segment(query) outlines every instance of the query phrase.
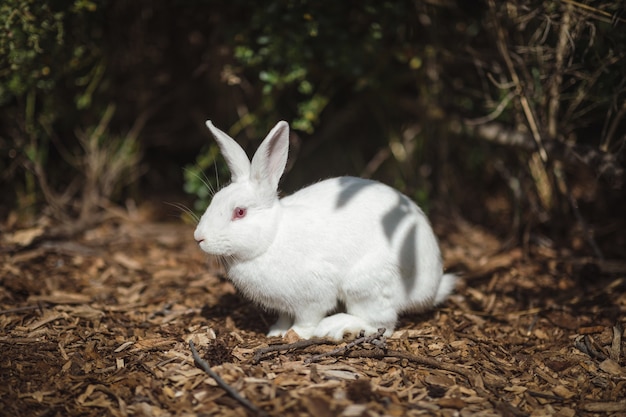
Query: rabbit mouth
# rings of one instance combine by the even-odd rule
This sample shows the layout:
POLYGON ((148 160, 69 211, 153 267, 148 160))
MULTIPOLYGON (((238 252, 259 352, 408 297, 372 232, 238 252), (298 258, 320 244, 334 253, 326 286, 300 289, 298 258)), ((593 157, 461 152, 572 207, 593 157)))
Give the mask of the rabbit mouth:
POLYGON ((229 250, 215 250, 215 248, 210 248, 207 244, 203 241, 198 243, 201 250, 208 254, 212 256, 219 257, 234 257, 234 254, 229 250))
POLYGON ((204 239, 198 239, 197 241, 198 245, 201 250, 209 255, 217 258, 224 259, 230 264, 237 261, 239 257, 235 252, 230 246, 226 246, 223 242, 210 241, 210 242, 204 239))

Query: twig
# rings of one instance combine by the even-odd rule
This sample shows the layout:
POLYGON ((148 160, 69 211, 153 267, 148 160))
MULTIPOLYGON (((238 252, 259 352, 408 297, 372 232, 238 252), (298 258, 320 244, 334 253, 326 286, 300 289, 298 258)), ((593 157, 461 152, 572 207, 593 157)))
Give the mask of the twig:
POLYGON ((332 340, 315 338, 313 339, 302 340, 292 343, 283 344, 275 345, 271 345, 267 347, 257 349, 254 355, 252 360, 254 364, 258 364, 269 353, 301 349, 311 346, 327 344, 336 344, 332 340))
POLYGON ((471 126, 483 124, 493 121, 499 117, 515 95, 511 90, 501 101, 491 113, 485 116, 473 119, 464 119, 464 125, 471 126))
POLYGON ((624 54, 620 54, 615 56, 609 56, 605 58, 600 66, 591 74, 585 77, 584 82, 581 83, 577 90, 573 95, 573 98, 567 108, 562 117, 563 120, 571 120, 574 113, 585 99, 589 99, 591 93, 591 89, 602 76, 607 72, 608 68, 623 59, 626 55, 624 54))
POLYGON ((0 315, 10 314, 15 313, 27 311, 38 310, 42 310, 42 306, 40 305, 34 305, 30 306, 18 307, 4 310, 0 310, 0 315))
POLYGON ((540 392, 531 390, 526 391, 532 396, 549 400, 562 402, 566 400, 566 399, 562 397, 557 395, 540 392))
POLYGON ((520 79, 518 75, 508 50, 506 32, 495 16, 497 12, 496 4, 494 0, 490 0, 489 3, 490 8, 494 14, 494 23, 497 33, 497 47, 508 69, 517 94, 533 137, 536 143, 539 154, 544 165, 548 162, 548 156, 543 144, 538 125, 529 101, 520 79))
POLYGON ((612 23, 617 22, 626 23, 626 19, 621 18, 614 14, 609 13, 605 11, 577 1, 571 0, 561 0, 565 3, 568 3, 590 13, 592 17, 607 23, 612 23))
MULTIPOLYGON (((484 383, 482 379, 479 375, 468 369, 466 369, 431 358, 400 351, 386 349, 386 338, 384 335, 385 329, 381 327, 376 334, 368 336, 361 336, 348 344, 324 353, 312 356, 304 361, 308 365, 325 357, 334 356, 346 356, 352 358, 369 358, 378 359, 393 358, 404 359, 417 365, 421 365, 454 373, 463 376, 475 387, 480 389, 484 389, 484 383), (368 350, 364 349, 348 352, 351 348, 371 342, 377 349, 368 350)), ((252 363, 258 363, 266 353, 296 349, 301 349, 312 345, 329 344, 335 343, 325 339, 310 339, 288 344, 276 345, 256 350, 252 363)))
POLYGON ((592 358, 598 360, 603 361, 608 357, 604 353, 598 350, 594 347, 591 338, 587 335, 582 336, 578 336, 574 341, 574 346, 580 351, 586 354, 592 358))
MULTIPOLYGON (((586 165, 596 172, 598 176, 603 176, 614 183, 616 188, 620 186, 623 180, 624 172, 616 156, 605 151, 595 149, 586 145, 564 143, 557 140, 550 140, 545 143, 545 149, 554 161, 561 161, 566 164, 571 165, 582 163, 586 165)), ((536 144, 529 133, 514 130, 503 124, 496 122, 491 122, 479 125, 471 125, 462 123, 468 133, 480 139, 505 146, 509 146, 532 152, 537 150, 536 144)))
POLYGON ((475 373, 468 369, 462 368, 456 365, 438 361, 435 359, 424 356, 412 354, 407 352, 392 350, 380 351, 382 350, 367 350, 351 352, 347 356, 352 358, 356 357, 382 359, 387 358, 393 358, 404 359, 412 363, 446 371, 460 375, 464 377, 474 386, 480 388, 484 388, 484 383, 478 374, 475 373))
POLYGON ((379 150, 374 156, 366 165, 362 172, 361 171, 361 176, 365 178, 370 178, 387 159, 391 156, 391 152, 388 146, 379 150))
POLYGON ((611 346, 609 350, 610 355, 609 355, 612 360, 619 362, 621 348, 623 328, 618 321, 613 327, 613 335, 612 342, 611 346))
POLYGON ((600 147, 600 151, 608 152, 610 148, 610 144, 615 134, 620 123, 626 114, 626 100, 622 105, 613 119, 604 138, 600 147))
POLYGON ((555 65, 554 72, 548 92, 549 97, 548 108, 548 135, 552 140, 557 137, 559 113, 561 98, 560 91, 563 80, 563 75, 564 71, 563 64, 567 53, 569 52, 567 47, 570 34, 569 33, 571 25, 572 8, 572 4, 565 4, 558 39, 555 56, 555 65))
POLYGON ((527 133, 512 129, 501 123, 495 122, 488 123, 477 125, 468 124, 464 122, 464 126, 467 130, 470 133, 481 139, 501 145, 514 147, 530 151, 536 151, 537 148, 532 136, 527 133))
POLYGON ((256 415, 259 416, 267 416, 267 413, 260 409, 245 398, 241 396, 238 392, 224 381, 218 374, 213 371, 207 362, 200 358, 193 342, 190 339, 189 344, 194 361, 197 367, 201 369, 214 379, 219 386, 223 389, 234 399, 256 415))
POLYGON ((315 355, 305 360, 305 363, 308 364, 319 360, 322 358, 329 356, 335 356, 342 355, 350 349, 358 345, 361 345, 366 343, 370 343, 380 348, 384 348, 386 341, 386 337, 384 336, 385 328, 380 328, 376 334, 368 336, 361 336, 353 341, 344 346, 334 349, 330 351, 315 355))

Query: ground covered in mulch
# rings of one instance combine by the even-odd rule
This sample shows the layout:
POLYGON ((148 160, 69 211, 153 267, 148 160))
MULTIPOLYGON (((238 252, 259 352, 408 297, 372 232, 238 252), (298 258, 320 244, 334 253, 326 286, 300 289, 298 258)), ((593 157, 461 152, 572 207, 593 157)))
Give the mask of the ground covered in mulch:
POLYGON ((404 316, 392 337, 360 340, 355 343, 274 346, 297 341, 264 337, 274 317, 241 298, 212 262, 194 245, 192 224, 151 222, 139 219, 110 220, 72 240, 43 241, 26 246, 41 230, 12 231, 3 237, 5 250, 0 253, 0 415, 14 416, 147 416, 202 415, 244 416, 265 413, 272 416, 403 416, 424 415, 461 416, 626 415, 626 267, 622 261, 595 262, 572 256, 568 251, 537 245, 525 249, 509 248, 489 233, 460 219, 435 221, 447 264, 463 275, 455 295, 439 309, 425 314, 404 316), (233 390, 259 409, 251 412, 195 364, 188 341, 233 390))

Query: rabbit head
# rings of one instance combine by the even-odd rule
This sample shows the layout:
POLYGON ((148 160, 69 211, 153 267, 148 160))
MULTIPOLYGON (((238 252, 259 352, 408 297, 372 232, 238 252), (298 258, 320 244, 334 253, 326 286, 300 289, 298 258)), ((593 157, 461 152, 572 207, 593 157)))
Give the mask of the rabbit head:
POLYGON ((242 260, 251 259, 263 253, 271 245, 277 232, 281 215, 281 206, 276 191, 287 161, 289 140, 289 128, 287 122, 281 121, 271 130, 254 155, 251 162, 243 149, 236 141, 213 125, 211 121, 207 121, 206 125, 214 136, 231 173, 231 183, 216 193, 194 232, 194 237, 203 251, 226 259, 231 258, 242 260))

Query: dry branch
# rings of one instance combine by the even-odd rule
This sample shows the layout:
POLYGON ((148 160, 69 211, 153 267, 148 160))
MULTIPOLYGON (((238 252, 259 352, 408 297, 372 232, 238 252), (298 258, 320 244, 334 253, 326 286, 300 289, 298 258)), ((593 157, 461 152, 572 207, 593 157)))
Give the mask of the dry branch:
POLYGON ((585 12, 589 13, 591 17, 600 20, 604 22, 613 24, 618 23, 626 23, 626 19, 620 17, 616 15, 613 15, 605 11, 595 7, 573 0, 562 0, 563 2, 574 6, 579 9, 579 12, 585 12))
MULTIPOLYGON (((386 347, 387 338, 383 335, 386 329, 382 328, 375 334, 367 336, 362 334, 356 339, 351 342, 327 352, 325 352, 312 356, 305 360, 305 364, 311 364, 327 357, 372 358, 376 359, 395 358, 406 360, 412 363, 446 371, 458 374, 464 377, 475 387, 482 389, 485 387, 481 377, 470 370, 451 364, 445 363, 429 357, 418 355, 396 350, 388 350, 386 347), (375 349, 370 349, 350 350, 355 347, 364 345, 371 344, 375 346, 375 349)), ((325 344, 331 344, 335 342, 324 339, 310 339, 287 344, 275 345, 259 349, 255 352, 253 363, 259 363, 267 353, 301 349, 311 346, 325 344)))
POLYGON ((219 386, 223 389, 234 399, 257 416, 268 416, 265 412, 240 395, 236 390, 229 385, 216 373, 212 370, 208 363, 201 358, 198 353, 192 340, 190 340, 189 343, 190 349, 196 366, 205 372, 214 379, 219 386))
POLYGON ((565 4, 563 16, 559 33, 558 43, 556 48, 555 63, 555 69, 549 89, 548 118, 548 125, 547 129, 549 138, 553 139, 557 138, 559 111, 562 98, 561 97, 560 91, 563 80, 563 75, 565 70, 564 65, 565 57, 568 51, 569 35, 572 13, 572 4, 565 4))
MULTIPOLYGON (((543 163, 546 164, 548 160, 548 155, 544 147, 538 124, 535 116, 535 112, 531 105, 531 101, 528 98, 527 93, 517 71, 510 54, 507 43, 508 37, 503 26, 500 23, 499 19, 495 18, 493 19, 497 34, 497 47, 508 69, 517 94, 533 138, 536 144, 538 152, 543 163)), ((495 16, 496 10, 496 5, 494 0, 490 0, 489 3, 490 8, 495 16)))
MULTIPOLYGON (((558 140, 549 140, 544 143, 544 148, 552 160, 561 161, 570 165, 577 163, 582 163, 588 166, 600 176, 606 177, 614 188, 619 188, 623 183, 624 170, 614 154, 583 145, 564 143, 558 140)), ((513 147, 525 150, 530 152, 537 151, 537 146, 531 135, 525 132, 512 129, 498 122, 493 122, 476 125, 469 123, 463 123, 466 132, 480 139, 495 143, 500 145, 513 147)))
POLYGON ((361 345, 368 343, 374 344, 377 347, 384 349, 386 343, 386 339, 383 333, 387 330, 384 328, 380 328, 376 334, 368 336, 365 336, 362 334, 355 340, 342 347, 339 347, 331 351, 312 356, 305 361, 306 364, 310 363, 315 362, 325 357, 330 356, 338 356, 343 355, 352 348, 356 346, 361 345))
POLYGON ((257 349, 253 357, 252 361, 255 365, 260 362, 265 358, 268 353, 279 352, 294 350, 303 349, 307 347, 312 346, 327 344, 334 344, 336 343, 327 339, 323 339, 313 338, 315 339, 300 340, 296 342, 292 343, 283 344, 275 345, 271 345, 267 347, 257 349))

